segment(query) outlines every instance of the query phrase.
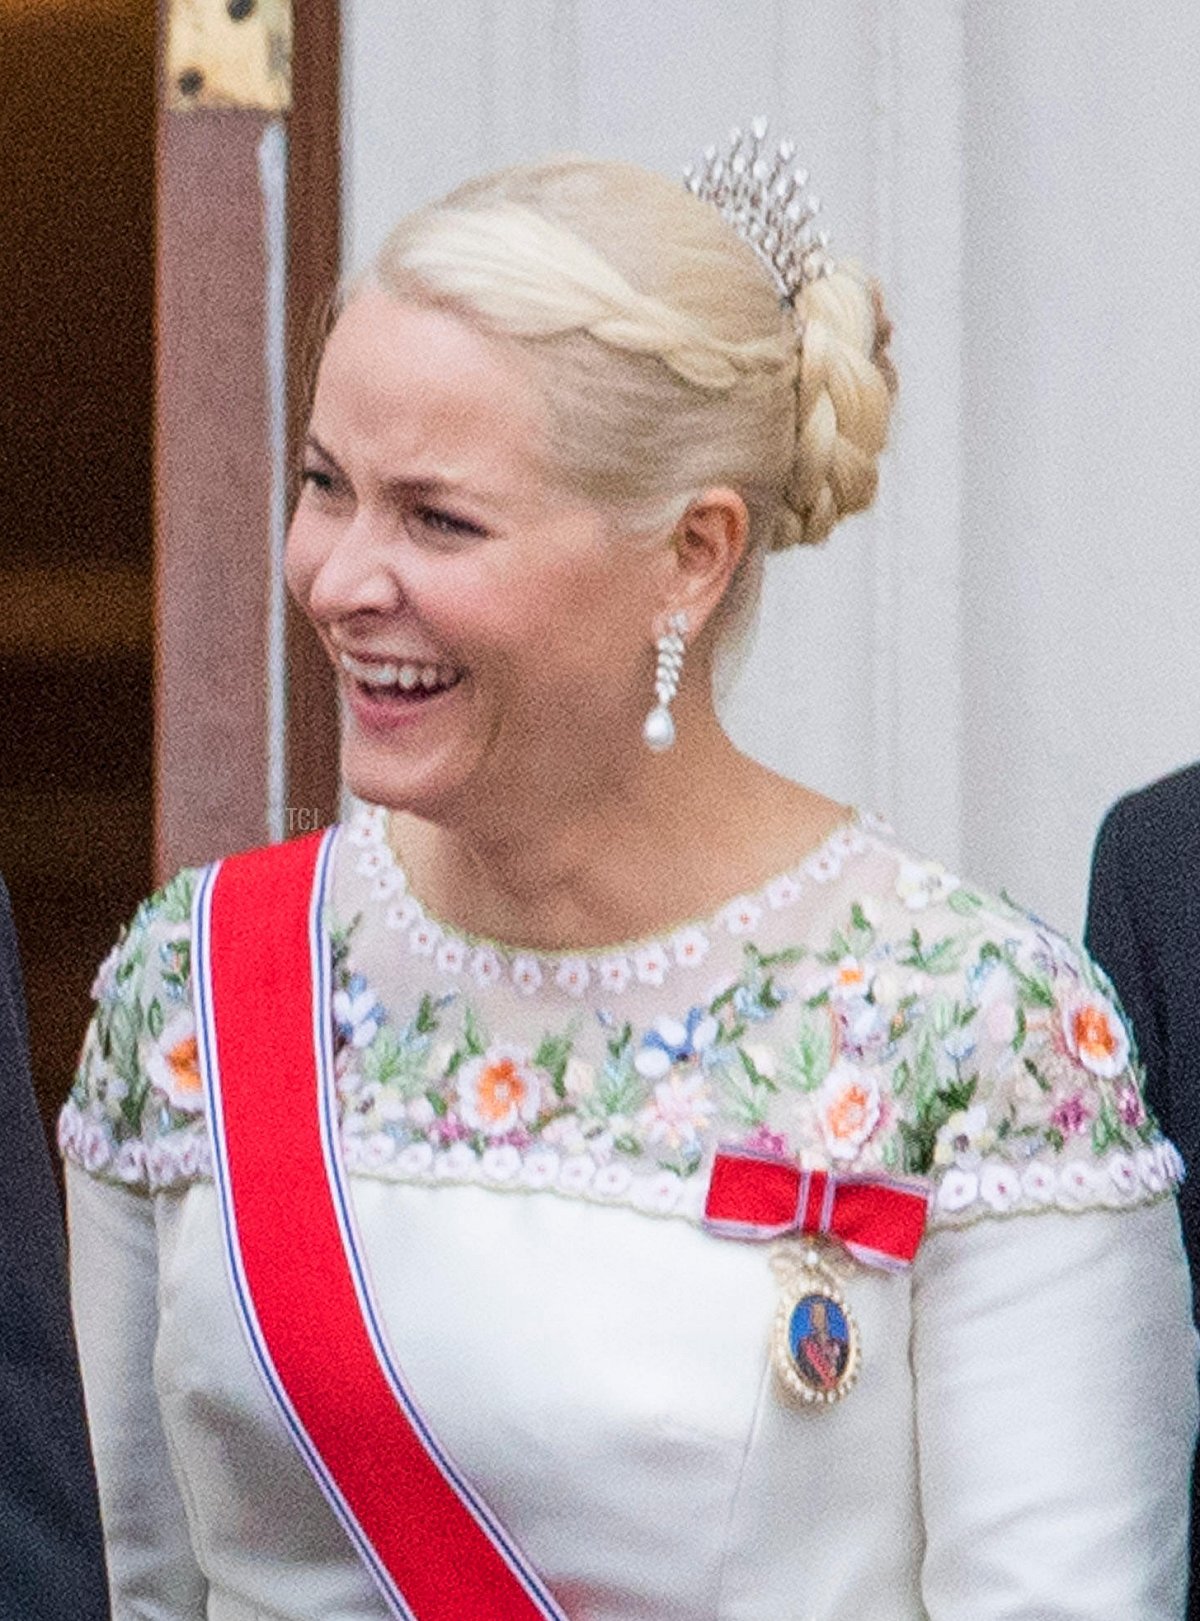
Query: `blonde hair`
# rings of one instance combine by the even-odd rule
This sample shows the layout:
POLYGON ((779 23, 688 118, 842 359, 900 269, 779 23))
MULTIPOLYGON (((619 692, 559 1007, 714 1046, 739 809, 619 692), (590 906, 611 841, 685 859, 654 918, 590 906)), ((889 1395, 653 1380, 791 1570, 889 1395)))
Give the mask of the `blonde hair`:
POLYGON ((794 309, 782 307, 769 273, 714 208, 658 175, 624 163, 566 158, 510 169, 476 180, 405 219, 389 236, 368 274, 384 290, 446 307, 521 348, 547 403, 551 418, 550 470, 585 496, 634 516, 681 510, 702 489, 728 483, 744 497, 751 517, 749 555, 824 539, 839 518, 867 507, 873 497, 896 381, 885 350, 890 333, 877 288, 854 269, 842 268, 806 286, 794 309))

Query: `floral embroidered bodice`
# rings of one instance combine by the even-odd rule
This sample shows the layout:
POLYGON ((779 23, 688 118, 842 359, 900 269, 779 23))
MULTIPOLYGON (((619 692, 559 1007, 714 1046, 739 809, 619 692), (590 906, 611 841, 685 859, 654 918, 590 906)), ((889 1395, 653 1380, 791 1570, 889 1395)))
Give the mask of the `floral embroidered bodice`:
MULTIPOLYGON (((413 1183, 464 1182, 628 1205, 648 1213, 698 1219, 716 1145, 745 1142, 816 1167, 928 1178, 934 1193, 931 1220, 943 1224, 1022 1209, 1120 1207, 1159 1197, 1179 1178, 1179 1158, 1145 1113, 1128 1035, 1100 972, 1047 927, 904 851, 884 826, 864 816, 844 826, 796 868, 724 906, 714 917, 626 947, 568 955, 510 951, 438 924, 411 893, 386 840, 386 814, 368 806, 340 831, 329 912, 335 971, 330 1009, 345 1163, 352 1173, 413 1183)), ((151 1192, 211 1175, 190 993, 190 907, 197 874, 186 870, 144 905, 96 979, 97 1009, 59 1131, 64 1152, 93 1174, 151 1192)))

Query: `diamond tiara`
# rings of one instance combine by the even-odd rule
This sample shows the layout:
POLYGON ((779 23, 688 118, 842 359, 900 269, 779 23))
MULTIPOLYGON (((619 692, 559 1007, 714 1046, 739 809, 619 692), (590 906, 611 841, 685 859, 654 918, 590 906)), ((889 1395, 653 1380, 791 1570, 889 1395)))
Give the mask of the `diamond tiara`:
POLYGON ((793 167, 796 149, 790 140, 780 141, 773 155, 766 151, 767 119, 758 117, 747 131, 732 129, 727 152, 710 145, 699 163, 684 170, 685 185, 696 197, 711 203, 755 252, 775 281, 782 303, 791 306, 804 286, 831 272, 835 265, 827 253, 827 233, 814 227, 821 201, 808 191, 808 171, 793 167))

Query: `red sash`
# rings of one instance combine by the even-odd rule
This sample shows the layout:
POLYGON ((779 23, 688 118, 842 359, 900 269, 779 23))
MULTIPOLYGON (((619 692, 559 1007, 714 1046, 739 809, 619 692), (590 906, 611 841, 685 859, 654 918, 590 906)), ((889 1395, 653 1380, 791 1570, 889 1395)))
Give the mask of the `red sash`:
POLYGON ((193 921, 193 965, 199 1045, 227 1258, 236 1301, 257 1366, 292 1438, 395 1615, 415 1621, 563 1621, 565 1615, 503 1528, 459 1473, 425 1423, 389 1349, 368 1279, 341 1163, 332 1054, 329 939, 323 913, 335 832, 239 855, 207 869, 197 890, 193 921))

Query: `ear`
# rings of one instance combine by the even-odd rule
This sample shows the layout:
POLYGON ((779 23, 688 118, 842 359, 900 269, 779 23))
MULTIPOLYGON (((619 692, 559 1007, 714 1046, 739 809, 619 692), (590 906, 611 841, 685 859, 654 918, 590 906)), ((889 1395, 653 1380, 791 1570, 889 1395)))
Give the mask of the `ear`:
POLYGON ((698 634, 720 603, 745 552, 749 529, 749 514, 743 498, 730 487, 710 488, 688 505, 671 536, 672 566, 666 586, 664 608, 667 613, 685 612, 692 635, 698 634))

